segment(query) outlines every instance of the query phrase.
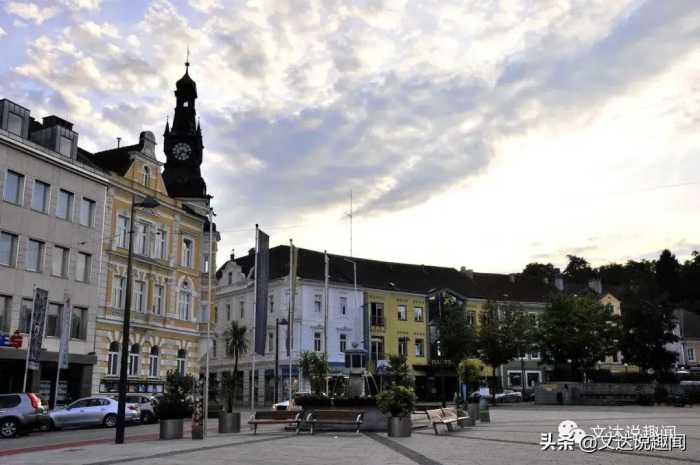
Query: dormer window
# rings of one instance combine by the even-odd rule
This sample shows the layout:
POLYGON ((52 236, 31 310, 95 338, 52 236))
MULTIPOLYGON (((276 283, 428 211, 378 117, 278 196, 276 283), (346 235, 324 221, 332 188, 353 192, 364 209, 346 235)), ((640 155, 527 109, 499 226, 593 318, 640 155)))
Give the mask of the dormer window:
POLYGON ((7 127, 8 131, 18 136, 22 136, 23 124, 23 118, 19 115, 15 113, 10 111, 8 114, 8 118, 7 127))
POLYGON ((65 136, 60 136, 59 141, 59 148, 58 152, 62 155, 66 157, 71 157, 72 153, 72 149, 73 143, 72 139, 65 136))
POLYGON ((146 187, 150 187, 151 176, 151 172, 149 167, 144 165, 143 170, 143 182, 146 187))

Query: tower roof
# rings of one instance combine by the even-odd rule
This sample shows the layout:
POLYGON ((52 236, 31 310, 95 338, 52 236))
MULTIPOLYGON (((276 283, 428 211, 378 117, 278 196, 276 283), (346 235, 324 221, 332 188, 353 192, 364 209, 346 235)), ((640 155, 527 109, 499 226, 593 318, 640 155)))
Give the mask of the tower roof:
POLYGON ((186 62, 185 64, 186 68, 185 74, 176 82, 176 93, 178 97, 186 98, 190 96, 194 98, 197 98, 196 82, 190 77, 188 71, 190 63, 186 62))

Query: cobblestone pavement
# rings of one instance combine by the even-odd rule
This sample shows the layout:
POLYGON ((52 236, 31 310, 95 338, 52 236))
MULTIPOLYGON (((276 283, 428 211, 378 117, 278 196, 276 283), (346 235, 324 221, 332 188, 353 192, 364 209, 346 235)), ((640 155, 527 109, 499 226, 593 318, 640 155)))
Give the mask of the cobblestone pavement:
MULTIPOLYGON (((125 465, 234 464, 320 464, 460 465, 471 464, 596 464, 635 465, 700 463, 700 408, 646 407, 547 407, 527 405, 497 406, 491 409, 492 422, 461 430, 436 436, 430 428, 416 429, 410 438, 390 438, 380 433, 363 434, 323 432, 313 436, 303 434, 298 436, 275 427, 262 428, 255 436, 246 429, 241 434, 227 435, 210 434, 206 440, 150 441, 133 442, 125 445, 99 444, 64 448, 56 450, 24 453, 0 457, 1 465, 125 465), (580 451, 543 451, 539 444, 542 433, 551 432, 556 437, 558 424, 564 420, 573 420, 586 431, 595 426, 674 425, 679 434, 686 434, 686 451, 621 452, 603 451, 588 454, 580 451)), ((414 425, 425 423, 421 417, 416 417, 414 425)), ((10 441, 0 441, 1 450, 10 441)))

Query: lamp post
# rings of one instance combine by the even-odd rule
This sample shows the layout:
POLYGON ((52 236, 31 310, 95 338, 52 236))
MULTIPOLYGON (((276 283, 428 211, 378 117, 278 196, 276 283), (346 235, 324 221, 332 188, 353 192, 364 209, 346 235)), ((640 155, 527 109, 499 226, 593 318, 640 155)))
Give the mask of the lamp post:
MULTIPOLYGON (((276 318, 276 323, 275 356, 275 368, 274 401, 275 404, 279 402, 278 393, 279 395, 279 329, 280 325, 287 325, 288 323, 286 319, 282 319, 276 318)), ((291 363, 289 367, 291 371, 291 363)))
POLYGON ((119 383, 118 388, 119 392, 115 444, 123 444, 125 432, 125 416, 128 362, 129 352, 130 311, 131 303, 131 287, 133 248, 134 218, 136 208, 152 209, 157 207, 161 204, 154 198, 147 195, 142 202, 136 202, 136 195, 132 193, 132 198, 130 214, 128 237, 127 279, 124 303, 124 314, 122 334, 122 340, 119 383))

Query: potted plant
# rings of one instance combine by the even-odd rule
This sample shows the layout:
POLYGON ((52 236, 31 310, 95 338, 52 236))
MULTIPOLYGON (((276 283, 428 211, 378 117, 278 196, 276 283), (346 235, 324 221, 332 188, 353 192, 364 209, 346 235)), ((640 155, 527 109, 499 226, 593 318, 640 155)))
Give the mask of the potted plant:
POLYGON ((194 380, 192 376, 180 374, 174 371, 169 371, 167 375, 164 395, 157 404, 155 408, 157 414, 160 419, 160 439, 182 439, 184 430, 184 419, 192 415, 192 408, 188 400, 193 388, 194 380))
POLYGON ((247 332, 247 327, 244 325, 239 325, 237 321, 231 321, 230 326, 225 333, 227 354, 234 357, 234 367, 232 373, 224 373, 222 380, 221 387, 225 410, 221 411, 218 418, 218 429, 219 433, 233 433, 240 432, 240 412, 233 412, 233 407, 237 391, 238 367, 239 356, 244 354, 248 351, 247 332))
POLYGON ((467 386, 467 394, 466 398, 467 402, 467 410, 469 415, 469 419, 465 424, 474 426, 475 419, 479 417, 479 402, 480 400, 478 395, 474 396, 471 395, 472 389, 478 388, 483 368, 483 366, 479 360, 473 359, 465 359, 459 363, 458 368, 459 381, 467 386))
POLYGON ((377 405, 382 412, 390 415, 387 426, 389 437, 410 437, 412 428, 411 415, 415 407, 416 397, 412 387, 412 381, 406 361, 405 357, 393 356, 389 360, 390 365, 389 372, 391 383, 389 387, 376 396, 377 405))

